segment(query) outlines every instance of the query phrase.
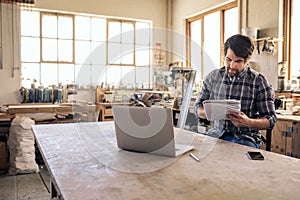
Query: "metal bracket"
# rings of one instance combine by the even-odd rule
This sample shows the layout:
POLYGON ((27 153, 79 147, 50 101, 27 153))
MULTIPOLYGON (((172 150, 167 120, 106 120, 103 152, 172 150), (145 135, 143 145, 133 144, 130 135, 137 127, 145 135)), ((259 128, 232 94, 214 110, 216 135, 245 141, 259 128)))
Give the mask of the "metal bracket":
POLYGON ((287 157, 288 156, 297 158, 297 154, 292 152, 286 152, 287 157))
POLYGON ((297 133, 298 132, 298 128, 293 126, 288 126, 287 129, 287 131, 293 133, 297 133))
POLYGON ((283 137, 291 137, 291 132, 287 131, 282 131, 281 134, 283 137))
POLYGON ((281 134, 281 136, 286 137, 287 135, 287 131, 282 131, 281 134))

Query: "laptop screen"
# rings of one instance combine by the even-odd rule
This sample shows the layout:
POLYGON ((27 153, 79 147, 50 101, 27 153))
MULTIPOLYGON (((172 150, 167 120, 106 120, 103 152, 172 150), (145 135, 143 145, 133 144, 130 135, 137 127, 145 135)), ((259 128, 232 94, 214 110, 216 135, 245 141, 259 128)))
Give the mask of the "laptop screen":
POLYGON ((113 112, 115 127, 117 142, 119 148, 132 151, 143 152, 148 153, 156 151, 166 146, 171 145, 175 150, 174 136, 174 132, 172 114, 171 110, 159 107, 145 107, 123 106, 113 106, 113 112))

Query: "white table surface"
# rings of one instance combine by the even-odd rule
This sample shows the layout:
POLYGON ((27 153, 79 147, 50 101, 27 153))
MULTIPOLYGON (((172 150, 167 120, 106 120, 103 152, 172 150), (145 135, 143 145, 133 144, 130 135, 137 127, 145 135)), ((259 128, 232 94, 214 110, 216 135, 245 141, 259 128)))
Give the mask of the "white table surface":
POLYGON ((300 177, 300 159, 293 158, 221 140, 182 130, 176 129, 176 134, 185 137, 186 141, 196 147, 192 152, 201 159, 199 163, 190 157, 188 153, 178 158, 171 158, 146 154, 128 152, 119 150, 116 146, 113 122, 88 122, 86 123, 56 124, 50 125, 34 125, 33 130, 37 143, 52 178, 53 183, 63 199, 157 199, 244 199, 299 199, 300 177), (260 151, 266 157, 264 161, 249 160, 245 153, 249 150, 260 151))

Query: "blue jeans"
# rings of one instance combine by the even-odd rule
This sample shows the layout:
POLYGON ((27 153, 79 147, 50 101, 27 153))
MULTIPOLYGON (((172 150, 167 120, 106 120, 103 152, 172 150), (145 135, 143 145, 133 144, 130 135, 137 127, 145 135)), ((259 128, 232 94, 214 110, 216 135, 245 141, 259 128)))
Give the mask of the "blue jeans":
POLYGON ((223 137, 222 138, 222 139, 228 141, 236 143, 243 145, 244 145, 260 149, 261 148, 261 144, 259 143, 255 143, 249 140, 243 139, 237 139, 232 136, 228 135, 227 135, 223 137))

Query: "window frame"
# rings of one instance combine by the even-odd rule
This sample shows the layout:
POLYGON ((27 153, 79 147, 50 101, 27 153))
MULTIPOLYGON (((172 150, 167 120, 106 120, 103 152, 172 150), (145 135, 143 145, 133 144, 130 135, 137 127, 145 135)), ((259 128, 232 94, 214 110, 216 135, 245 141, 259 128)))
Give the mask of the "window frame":
MULTIPOLYGON (((203 48, 204 44, 204 20, 205 16, 216 12, 220 12, 220 48, 220 65, 221 67, 224 60, 224 50, 223 46, 224 42, 224 29, 225 29, 224 25, 225 15, 225 11, 234 8, 238 7, 238 1, 235 1, 209 10, 198 15, 192 17, 185 20, 185 22, 186 28, 185 26, 186 34, 186 51, 187 59, 186 64, 187 66, 191 66, 191 23, 197 20, 201 20, 201 45, 203 48)), ((205 68, 201 67, 201 72, 202 80, 204 77, 204 69, 205 68)), ((201 59, 201 64, 203 67, 203 59, 201 59)), ((201 51, 201 57, 203 57, 203 51, 201 51)))
MULTIPOLYGON (((41 13, 40 11, 40 63, 50 63, 59 65, 60 64, 74 64, 75 66, 75 15, 59 13, 57 12, 46 12, 42 11, 41 13), (65 61, 60 61, 58 58, 58 54, 57 57, 57 61, 48 61, 43 59, 43 42, 42 40, 48 37, 44 37, 42 36, 43 30, 43 26, 42 19, 43 21, 43 16, 48 16, 56 16, 57 18, 60 16, 66 17, 70 17, 72 20, 72 34, 73 32, 72 39, 72 61, 69 62, 65 61)), ((58 35, 56 39, 57 40, 57 44, 59 39, 58 35)), ((58 52, 59 47, 57 45, 57 54, 58 52)), ((58 19, 57 20, 58 22, 58 19)), ((58 28, 58 25, 57 26, 58 28)))
MULTIPOLYGON (((136 29, 135 28, 135 21, 128 20, 116 19, 107 19, 106 42, 107 46, 106 44, 107 51, 106 49, 107 54, 106 59, 106 65, 115 66, 136 66, 135 57, 135 50, 136 44, 135 39, 136 41, 135 33, 136 29), (121 26, 121 29, 123 23, 132 24, 133 26, 133 63, 131 64, 125 64, 121 62, 122 63, 110 63, 109 60, 109 44, 112 42, 109 42, 109 37, 110 39, 109 32, 109 23, 112 22, 119 22, 121 26)), ((129 44, 127 43, 123 43, 122 39, 121 38, 120 44, 122 47, 122 44, 129 44)), ((122 29, 120 31, 121 37, 122 35, 122 29)), ((112 43, 114 43, 113 41, 112 43)))
POLYGON ((282 47, 282 61, 286 62, 286 66, 288 70, 287 79, 290 80, 294 77, 293 76, 291 68, 293 67, 291 62, 292 58, 291 52, 292 50, 292 45, 293 41, 292 34, 292 5, 294 0, 283 0, 282 2, 283 14, 282 12, 283 21, 282 26, 284 26, 279 28, 282 28, 282 34, 283 38, 282 47))
MULTIPOLYGON (((152 42, 152 21, 148 20, 115 18, 106 16, 90 15, 91 14, 62 12, 38 9, 33 10, 39 14, 39 36, 27 35, 20 35, 22 39, 27 37, 36 38, 39 42, 39 56, 38 60, 33 61, 25 60, 21 60, 22 70, 24 66, 26 70, 23 77, 21 72, 21 85, 27 84, 26 87, 28 87, 28 80, 34 81, 34 79, 37 79, 37 84, 47 87, 48 81, 47 83, 42 80, 42 65, 52 64, 56 65, 57 71, 61 71, 59 67, 64 67, 61 65, 73 65, 74 79, 69 81, 77 83, 76 73, 81 65, 83 66, 89 66, 90 70, 97 69, 94 67, 101 67, 104 72, 100 81, 99 78, 96 84, 95 80, 96 80, 91 71, 89 75, 89 82, 87 78, 86 84, 91 85, 99 84, 103 81, 105 86, 112 84, 107 77, 107 70, 111 67, 133 67, 135 76, 132 84, 136 85, 140 85, 142 84, 137 77, 137 71, 143 71, 147 77, 144 81, 149 81, 149 88, 153 87, 151 84, 152 60, 151 56, 152 54, 152 50, 151 46, 152 42), (43 16, 48 16, 56 16, 57 23, 59 20, 58 17, 63 16, 71 17, 72 21, 72 58, 69 56, 67 61, 63 61, 59 59, 58 51, 59 47, 57 45, 57 56, 56 60, 45 60, 43 57, 43 39, 47 38, 42 35, 43 27, 43 16), (84 61, 76 61, 76 41, 85 41, 80 39, 76 39, 76 17, 78 16, 88 17, 91 21, 95 18, 104 19, 105 21, 103 25, 105 26, 106 30, 102 30, 105 32, 105 41, 99 40, 95 41, 91 38, 86 42, 90 42, 90 54, 92 51, 93 42, 97 41, 105 44, 105 58, 103 55, 103 63, 94 63, 92 62, 87 64, 81 63, 84 61), (115 64, 107 62, 109 58, 108 49, 109 39, 108 30, 108 23, 114 21, 125 23, 129 23, 133 25, 133 62, 115 64), (136 24, 142 23, 144 28, 149 29, 149 42, 143 43, 140 44, 136 39, 136 24), (148 59, 150 59, 145 64, 137 63, 136 58, 137 49, 140 45, 145 46, 146 50, 144 50, 148 59), (29 75, 31 69, 27 68, 31 65, 38 66, 39 70, 39 77, 33 77, 29 75)), ((57 80, 56 85, 57 85, 61 82, 65 82, 69 80, 60 79, 59 72, 54 80, 57 80)), ((32 12, 25 7, 21 7, 21 11, 32 12)), ((59 41, 59 36, 57 33, 57 37, 52 39, 56 39, 56 45, 59 41)), ((121 77, 120 84, 126 80, 121 77)), ((121 71, 128 70, 120 68, 121 71)), ((55 26, 59 27, 58 23, 55 26)))

